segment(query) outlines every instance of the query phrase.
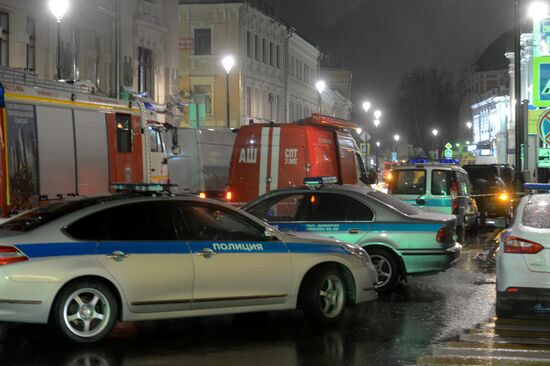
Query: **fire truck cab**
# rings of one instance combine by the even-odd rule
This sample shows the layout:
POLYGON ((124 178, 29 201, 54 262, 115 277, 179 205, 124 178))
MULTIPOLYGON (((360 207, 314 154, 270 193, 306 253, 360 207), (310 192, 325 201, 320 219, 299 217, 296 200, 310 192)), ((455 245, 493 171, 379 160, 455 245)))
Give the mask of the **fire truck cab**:
POLYGON ((350 122, 318 114, 313 115, 299 122, 287 123, 252 124, 239 129, 233 150, 230 166, 228 188, 232 194, 234 202, 244 203, 272 190, 303 185, 304 177, 317 176, 335 176, 341 184, 356 184, 367 183, 367 172, 357 144, 348 130, 357 127, 350 122))

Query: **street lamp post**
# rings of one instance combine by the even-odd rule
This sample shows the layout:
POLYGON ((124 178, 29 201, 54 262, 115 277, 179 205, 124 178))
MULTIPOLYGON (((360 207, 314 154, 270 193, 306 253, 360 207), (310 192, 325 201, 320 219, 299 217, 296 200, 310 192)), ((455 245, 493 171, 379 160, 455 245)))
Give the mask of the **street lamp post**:
POLYGON ((229 55, 225 56, 222 60, 222 64, 226 72, 226 108, 227 128, 231 127, 230 122, 230 97, 229 78, 229 74, 231 70, 235 63, 235 60, 233 56, 229 55))
POLYGON ((61 21, 69 6, 68 0, 50 0, 48 4, 51 12, 57 20, 57 79, 61 81, 61 21))
POLYGON ((322 94, 326 87, 326 85, 325 81, 321 80, 320 80, 316 82, 315 86, 318 92, 319 96, 319 114, 322 115, 322 94))
POLYGON ((432 133, 434 137, 434 159, 437 160, 439 156, 438 155, 437 139, 438 131, 437 129, 433 129, 432 132, 432 133))
POLYGON ((376 157, 375 164, 375 168, 376 172, 378 172, 379 160, 379 149, 381 144, 380 141, 376 141, 376 148, 375 159, 376 157))
POLYGON ((395 134, 393 137, 395 142, 395 148, 393 152, 392 150, 392 162, 394 162, 398 160, 397 152, 398 148, 397 145, 400 139, 400 135, 399 134, 395 134), (395 160, 394 157, 394 152, 395 154, 395 160))

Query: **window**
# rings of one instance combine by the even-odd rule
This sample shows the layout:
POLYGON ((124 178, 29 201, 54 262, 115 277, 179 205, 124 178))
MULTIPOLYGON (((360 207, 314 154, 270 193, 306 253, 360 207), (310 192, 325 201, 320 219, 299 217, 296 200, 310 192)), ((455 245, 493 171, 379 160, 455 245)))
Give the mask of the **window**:
POLYGON ((265 38, 263 38, 262 41, 262 59, 264 63, 267 63, 268 61, 268 55, 267 42, 265 38))
POLYGON ((131 117, 130 115, 122 114, 116 114, 116 131, 117 147, 117 151, 121 153, 127 153, 133 151, 132 147, 133 137, 132 139, 131 117))
POLYGON ((426 189, 426 171, 422 169, 400 169, 392 172, 393 177, 390 182, 389 191, 392 194, 400 194, 421 195, 425 193, 426 189))
POLYGON ((540 229, 550 229, 550 198, 548 198, 548 195, 532 195, 528 204, 524 208, 522 218, 522 224, 529 227, 540 229))
POLYGON ((255 59, 258 61, 260 61, 260 50, 259 39, 258 35, 255 35, 255 49, 254 47, 255 53, 255 59))
POLYGON ((193 93, 195 97, 196 100, 202 99, 197 97, 202 96, 205 98, 201 98, 204 100, 205 108, 205 112, 208 116, 212 114, 212 89, 211 85, 210 85, 196 84, 198 85, 193 85, 193 93))
POLYGON ((273 66, 275 65, 274 58, 275 55, 274 54, 273 44, 271 41, 269 44, 269 51, 270 65, 273 66))
POLYGON ((247 31, 246 36, 247 54, 248 57, 251 58, 253 57, 252 48, 252 43, 251 35, 250 31, 247 31))
POLYGON ((150 151, 153 152, 164 152, 161 135, 160 131, 158 129, 151 127, 148 128, 148 133, 150 145, 150 151))
POLYGON ((144 203, 138 203, 126 204, 101 211, 88 216, 70 225, 66 230, 67 234, 79 240, 103 240, 126 241, 143 241, 178 240, 176 229, 170 213, 172 205, 170 202, 146 202, 144 203))
POLYGON ((0 25, 2 32, 2 38, 0 42, 0 65, 5 66, 9 66, 9 14, 4 12, 0 12, 0 25))
POLYGON ((26 47, 27 49, 27 53, 26 68, 29 70, 34 71, 36 66, 35 63, 35 58, 36 36, 36 27, 35 22, 32 18, 27 18, 27 22, 26 26, 29 39, 26 47))
POLYGON ((152 98, 152 50, 142 47, 138 47, 138 90, 140 93, 147 92, 152 98))
POLYGON ((257 217, 267 222, 273 223, 275 222, 296 221, 296 214, 304 198, 304 194, 294 194, 292 195, 280 195, 264 201, 247 211, 257 217))
POLYGON ((434 195, 449 196, 451 193, 451 184, 453 172, 448 170, 432 170, 431 194, 434 195))
POLYGON ((371 221, 374 216, 373 211, 366 205, 354 198, 343 194, 325 193, 313 193, 307 195, 302 206, 296 216, 299 221, 371 221))
POLYGON ((252 89, 251 87, 247 87, 246 90, 246 112, 248 116, 251 116, 252 114, 252 89))
POLYGON ((276 47, 276 67, 279 68, 280 68, 280 47, 278 44, 276 47))
POLYGON ((194 55, 212 55, 211 32, 211 28, 194 28, 194 55))
POLYGON ((235 213, 224 210, 214 206, 202 205, 181 205, 180 209, 185 221, 187 230, 186 240, 207 240, 244 240, 265 241, 264 232, 264 228, 235 213))

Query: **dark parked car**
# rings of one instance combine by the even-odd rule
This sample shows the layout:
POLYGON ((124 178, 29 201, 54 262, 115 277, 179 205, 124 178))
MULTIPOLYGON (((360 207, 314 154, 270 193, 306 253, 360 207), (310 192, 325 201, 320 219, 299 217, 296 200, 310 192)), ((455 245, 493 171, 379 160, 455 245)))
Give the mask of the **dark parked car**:
POLYGON ((480 214, 480 223, 482 227, 485 224, 486 218, 507 217, 510 215, 513 190, 513 182, 514 172, 513 168, 506 164, 474 164, 462 166, 467 171, 473 186, 473 191, 478 207, 480 214))

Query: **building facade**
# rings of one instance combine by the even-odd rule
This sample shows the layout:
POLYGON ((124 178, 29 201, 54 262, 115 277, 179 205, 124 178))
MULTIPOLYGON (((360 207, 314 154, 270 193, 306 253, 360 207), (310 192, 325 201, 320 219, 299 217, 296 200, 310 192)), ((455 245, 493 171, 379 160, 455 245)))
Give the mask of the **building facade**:
POLYGON ((319 78, 319 67, 320 53, 318 48, 296 33, 294 29, 276 17, 260 2, 190 1, 180 0, 179 58, 180 92, 188 106, 181 126, 225 126, 238 127, 251 122, 286 122, 298 120, 319 111, 320 102, 324 114, 346 119, 350 118, 351 102, 327 82, 327 89, 320 97, 314 85, 319 78), (221 60, 227 55, 231 55, 237 60, 228 75, 222 66, 221 60), (229 80, 229 93, 227 93, 227 80, 229 80), (229 119, 227 115, 227 104, 229 104, 229 119))
POLYGON ((48 8, 48 2, 41 0, 20 0, 16 1, 0 0, 0 25, 2 29, 2 39, 0 49, 0 63, 4 66, 35 72, 39 78, 57 80, 57 46, 61 49, 61 79, 78 80, 94 87, 98 94, 115 97, 122 88, 135 93, 147 92, 149 97, 158 103, 166 103, 177 90, 177 53, 175 49, 177 44, 178 0, 73 0, 60 23, 60 45, 57 41, 57 22, 48 8))
POLYGON ((473 141, 477 148, 473 153, 478 163, 498 163, 503 164, 508 163, 508 158, 507 154, 508 148, 508 129, 510 113, 510 100, 509 96, 505 94, 489 96, 479 102, 472 105, 473 123, 473 141))

